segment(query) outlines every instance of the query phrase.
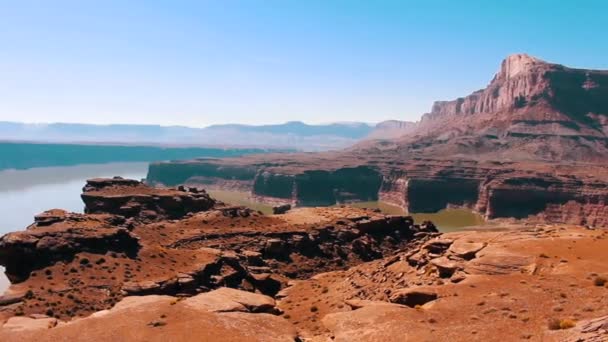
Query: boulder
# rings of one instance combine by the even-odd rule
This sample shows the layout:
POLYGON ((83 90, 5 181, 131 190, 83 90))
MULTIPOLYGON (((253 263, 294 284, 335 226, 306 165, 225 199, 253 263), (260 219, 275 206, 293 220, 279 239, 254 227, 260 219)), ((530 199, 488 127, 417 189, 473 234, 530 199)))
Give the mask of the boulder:
POLYGON ((55 223, 64 221, 68 216, 68 212, 64 210, 60 209, 51 209, 34 216, 34 221, 37 226, 47 226, 51 225, 55 223))
POLYGON ((251 274, 251 281, 254 287, 262 293, 268 295, 274 296, 275 294, 279 292, 282 286, 282 282, 274 277, 271 273, 262 273, 260 274, 251 274))
POLYGON ((292 208, 290 204, 285 204, 283 205, 275 206, 272 208, 273 214, 277 215, 282 214, 284 214, 292 208))
POLYGON ((262 254, 258 252, 246 250, 245 250, 241 252, 241 254, 246 260, 248 265, 255 266, 264 266, 265 264, 264 260, 262 258, 262 254))
POLYGON ((439 275, 443 278, 447 278, 451 277, 458 268, 458 264, 451 260, 446 257, 436 258, 431 260, 430 263, 435 266, 438 271, 439 275))
POLYGON ((459 283, 465 280, 466 279, 466 275, 464 272, 458 271, 451 276, 450 281, 453 283, 459 283))
POLYGON ((283 241, 279 239, 270 239, 265 242, 264 250, 265 254, 276 257, 279 256, 284 256, 287 251, 286 245, 285 245, 284 241, 283 241))
POLYGON ((453 240, 447 239, 434 239, 436 240, 431 240, 427 242, 422 247, 430 252, 440 254, 442 253, 450 247, 453 242, 453 240))
POLYGON ((211 311, 217 311, 221 308, 225 308, 227 306, 237 306, 234 304, 224 304, 220 305, 219 303, 236 303, 244 307, 250 312, 264 312, 271 313, 275 312, 275 301, 270 297, 264 295, 223 287, 207 293, 200 294, 184 301, 187 303, 190 300, 201 305, 205 305, 211 308, 215 308, 211 311))
POLYGON ((229 298, 221 294, 214 293, 213 292, 203 293, 186 299, 182 301, 182 305, 183 305, 197 309, 212 312, 248 312, 249 310, 244 305, 229 298))
POLYGON ((422 266, 428 263, 428 261, 425 254, 420 252, 407 256, 407 261, 409 265, 414 266, 422 266))
POLYGON ((449 247, 449 252, 456 256, 457 256, 466 260, 470 260, 475 258, 477 252, 481 251, 485 246, 485 244, 480 242, 466 242, 462 240, 457 240, 449 247))

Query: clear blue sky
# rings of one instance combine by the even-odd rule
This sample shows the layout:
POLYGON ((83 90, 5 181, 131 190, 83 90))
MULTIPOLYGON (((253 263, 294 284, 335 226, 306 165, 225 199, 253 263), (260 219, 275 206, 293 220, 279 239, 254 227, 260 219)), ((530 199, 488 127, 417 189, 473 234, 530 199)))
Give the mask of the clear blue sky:
POLYGON ((136 123, 201 126, 231 122, 259 124, 299 120, 311 123, 342 121, 376 122, 387 119, 416 120, 431 107, 433 101, 457 98, 486 85, 506 55, 517 52, 525 52, 543 59, 571 66, 608 69, 608 2, 599 0, 571 1, 512 0, 508 1, 368 1, 306 0, 214 1, 40 0, 0 0, 0 120, 35 122, 136 123))

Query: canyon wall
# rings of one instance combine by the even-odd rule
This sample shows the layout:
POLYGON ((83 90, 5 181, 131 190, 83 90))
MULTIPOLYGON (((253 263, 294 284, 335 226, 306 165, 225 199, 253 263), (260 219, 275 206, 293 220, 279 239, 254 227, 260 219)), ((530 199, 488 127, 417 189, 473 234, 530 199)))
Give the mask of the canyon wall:
MULTIPOLYGON (((539 124, 553 124, 563 127, 555 129, 557 134, 561 130, 587 131, 586 133, 596 137, 603 136, 601 132, 606 124, 606 113, 608 113, 608 100, 605 95, 608 91, 608 71, 569 68, 558 64, 552 64, 524 54, 516 54, 508 57, 503 61, 499 70, 488 86, 467 96, 451 101, 439 101, 435 102, 430 113, 423 117, 423 121, 442 121, 450 117, 474 116, 491 113, 495 114, 496 122, 483 122, 484 127, 503 123, 510 125, 516 124, 532 126, 539 124)), ((535 132, 539 134, 547 133, 544 128, 535 132)))
POLYGON ((154 166, 156 172, 150 172, 148 182, 161 184, 164 179, 181 180, 186 183, 194 183, 201 179, 210 184, 220 185, 231 179, 239 179, 248 181, 246 190, 251 192, 252 196, 261 201, 290 203, 301 206, 325 206, 358 201, 382 201, 413 213, 434 212, 450 207, 466 207, 491 219, 495 218, 540 219, 549 222, 562 222, 586 225, 608 226, 608 183, 592 178, 585 178, 583 174, 571 174, 571 169, 523 170, 516 164, 459 165, 452 162, 423 160, 410 163, 397 169, 390 169, 368 166, 345 167, 334 170, 310 169, 294 173, 279 172, 271 168, 229 165, 224 167, 203 162, 154 166), (178 176, 163 173, 174 170, 178 176), (158 170, 162 170, 161 177, 156 177, 158 170), (225 174, 220 170, 228 170, 225 174))

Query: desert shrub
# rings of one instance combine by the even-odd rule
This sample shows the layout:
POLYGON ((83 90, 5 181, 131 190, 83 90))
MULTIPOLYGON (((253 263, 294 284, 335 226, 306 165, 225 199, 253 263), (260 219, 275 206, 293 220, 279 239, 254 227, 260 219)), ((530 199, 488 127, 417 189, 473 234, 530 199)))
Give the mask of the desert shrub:
POLYGON ((594 279, 594 285, 597 286, 605 286, 608 281, 606 278, 599 276, 594 279))
POLYGON ((563 319, 561 320, 560 321, 560 329, 568 329, 572 328, 576 325, 575 321, 574 321, 570 319, 563 319))
POLYGON ((561 319, 553 318, 548 321, 548 326, 549 330, 562 330, 569 329, 575 326, 576 325, 575 321, 574 321, 570 319, 561 319))

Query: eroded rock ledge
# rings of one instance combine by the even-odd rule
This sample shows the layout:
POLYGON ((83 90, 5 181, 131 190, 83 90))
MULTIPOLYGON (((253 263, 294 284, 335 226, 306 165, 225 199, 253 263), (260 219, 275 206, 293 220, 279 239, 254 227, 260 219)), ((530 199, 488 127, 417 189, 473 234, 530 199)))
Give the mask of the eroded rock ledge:
POLYGON ((411 248, 438 234, 431 222, 415 225, 411 218, 402 216, 387 216, 371 210, 348 208, 317 208, 295 209, 283 214, 267 216, 247 208, 230 206, 214 200, 202 190, 181 187, 175 189, 151 188, 137 181, 122 179, 96 179, 88 181, 83 194, 87 214, 76 214, 58 210, 52 210, 36 215, 35 222, 24 231, 7 234, 0 239, 0 261, 13 284, 1 302, 0 316, 42 314, 59 319, 78 317, 111 307, 125 296, 150 295, 191 296, 222 287, 230 287, 275 296, 290 280, 308 278, 320 272, 342 269, 392 254, 396 250, 411 248))

